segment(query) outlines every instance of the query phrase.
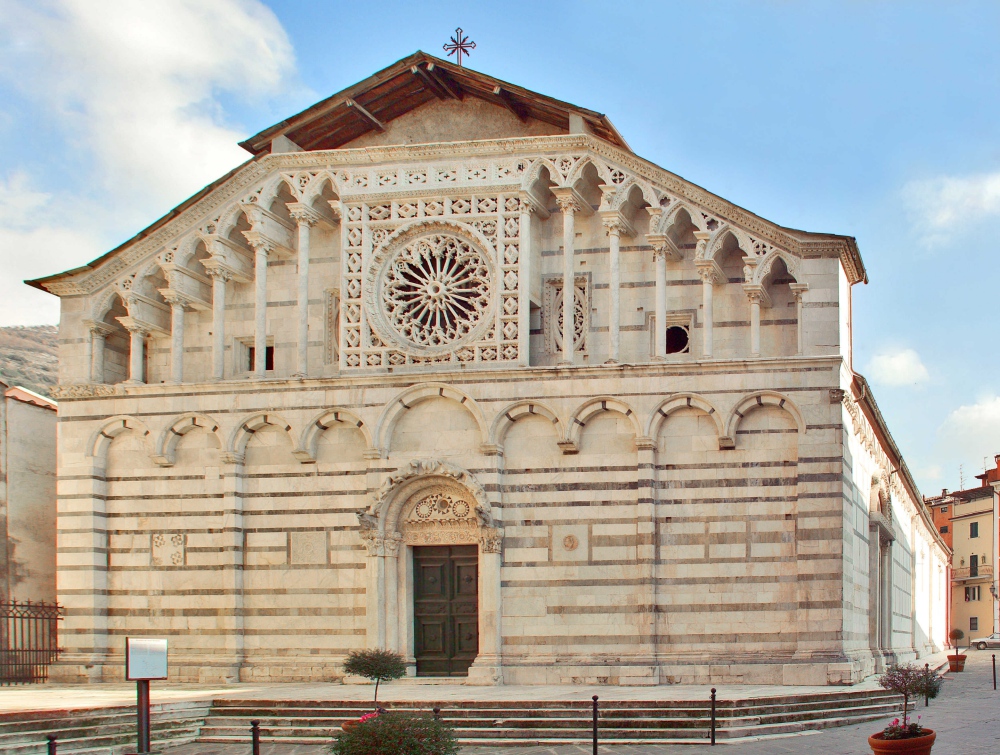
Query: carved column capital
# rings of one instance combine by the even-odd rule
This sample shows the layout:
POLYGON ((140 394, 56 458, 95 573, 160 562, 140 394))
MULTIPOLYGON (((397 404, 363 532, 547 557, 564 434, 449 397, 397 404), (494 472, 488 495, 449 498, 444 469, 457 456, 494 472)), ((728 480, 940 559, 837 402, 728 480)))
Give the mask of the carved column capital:
POLYGON ((173 289, 160 289, 159 292, 165 301, 171 305, 178 305, 185 309, 192 309, 192 298, 180 292, 173 289))
POLYGON ((574 196, 570 194, 557 195, 557 202, 562 212, 567 213, 574 214, 582 209, 580 204, 574 196))
POLYGON ((299 226, 303 226, 311 227, 321 222, 324 218, 320 213, 308 205, 296 202, 287 204, 290 216, 294 219, 299 226))
POLYGON ((771 307, 771 300, 769 295, 762 285, 758 284, 744 284, 743 287, 750 303, 759 305, 765 307, 771 307))
POLYGON ((93 336, 104 338, 114 332, 114 327, 106 323, 92 320, 86 320, 82 322, 87 328, 89 333, 93 336))
POLYGON ((502 551, 502 544, 503 534, 501 529, 494 527, 481 527, 479 537, 480 553, 484 553, 500 554, 502 551))
POLYGON ((797 304, 798 303, 802 302, 804 293, 809 289, 809 285, 806 283, 793 283, 788 285, 797 304))
POLYGON ((722 270, 714 260, 696 260, 696 266, 699 276, 703 282, 711 285, 723 283, 727 280, 722 270))
POLYGON ((613 235, 622 236, 635 236, 635 231, 631 224, 620 212, 616 211, 601 212, 602 225, 609 237, 613 235))
POLYGON ((679 261, 683 256, 681 251, 666 234, 648 234, 647 239, 653 249, 654 259, 662 257, 668 260, 675 261, 679 261))
POLYGON ((708 243, 712 235, 710 232, 704 231, 695 231, 693 234, 696 240, 695 260, 701 260, 705 259, 708 243))

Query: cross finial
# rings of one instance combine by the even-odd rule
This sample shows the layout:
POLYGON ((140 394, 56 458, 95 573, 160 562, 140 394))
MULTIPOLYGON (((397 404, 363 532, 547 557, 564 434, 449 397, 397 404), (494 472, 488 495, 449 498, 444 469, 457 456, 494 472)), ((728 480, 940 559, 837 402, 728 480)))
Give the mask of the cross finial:
POLYGON ((462 61, 463 55, 468 56, 476 46, 476 42, 470 42, 468 37, 464 35, 462 28, 457 28, 455 34, 450 39, 450 43, 443 45, 443 49, 447 52, 448 56, 455 55, 458 65, 462 67, 462 61))

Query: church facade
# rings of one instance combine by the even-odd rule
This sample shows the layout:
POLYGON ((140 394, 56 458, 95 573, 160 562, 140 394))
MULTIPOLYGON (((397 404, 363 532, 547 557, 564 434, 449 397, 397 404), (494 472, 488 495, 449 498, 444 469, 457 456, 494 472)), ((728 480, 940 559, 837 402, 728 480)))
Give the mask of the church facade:
POLYGON ((254 157, 112 252, 82 267, 30 283, 61 297, 59 410, 58 595, 66 610, 62 661, 52 678, 83 681, 121 678, 125 636, 167 637, 175 681, 336 681, 350 649, 381 646, 404 654, 412 675, 454 677, 475 684, 851 683, 893 661, 915 659, 944 645, 947 553, 863 378, 852 371, 850 290, 867 276, 853 238, 788 229, 762 219, 635 155, 605 116, 418 53, 242 143, 254 157))

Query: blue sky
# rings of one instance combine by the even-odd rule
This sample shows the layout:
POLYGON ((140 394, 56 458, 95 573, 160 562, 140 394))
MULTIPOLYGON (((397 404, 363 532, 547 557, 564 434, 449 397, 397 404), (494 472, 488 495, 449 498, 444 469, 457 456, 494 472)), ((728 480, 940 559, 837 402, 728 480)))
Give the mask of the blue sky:
POLYGON ((782 225, 857 236, 872 282, 855 287, 855 368, 870 378, 884 413, 925 494, 959 486, 960 463, 967 484, 1000 447, 1000 360, 996 290, 1000 269, 996 228, 1000 215, 1000 2, 632 2, 381 3, 232 0, 0 0, 0 234, 0 325, 57 322, 57 301, 18 282, 80 265, 116 245, 247 156, 234 143, 420 48, 436 55, 458 25, 477 42, 470 67, 607 114, 638 154, 744 207, 782 225))

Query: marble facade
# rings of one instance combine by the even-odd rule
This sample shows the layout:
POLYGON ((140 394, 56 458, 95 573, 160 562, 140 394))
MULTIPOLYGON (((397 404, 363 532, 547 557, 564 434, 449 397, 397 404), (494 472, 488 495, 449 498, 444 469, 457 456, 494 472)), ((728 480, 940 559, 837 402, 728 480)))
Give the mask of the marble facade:
POLYGON ((469 683, 665 683, 845 684, 898 659, 912 659, 944 646, 947 554, 864 380, 852 371, 850 294, 866 274, 853 238, 791 230, 766 221, 634 155, 603 117, 418 54, 381 73, 424 83, 428 101, 394 110, 360 85, 327 100, 372 126, 333 148, 311 148, 292 137, 322 131, 310 109, 247 145, 256 156, 123 246, 84 267, 33 283, 61 297, 58 598, 67 608, 64 657, 54 679, 118 679, 125 635, 169 637, 175 678, 196 681, 339 679, 345 652, 362 646, 398 649, 414 668, 414 548, 434 544, 478 545, 478 650, 469 683))

